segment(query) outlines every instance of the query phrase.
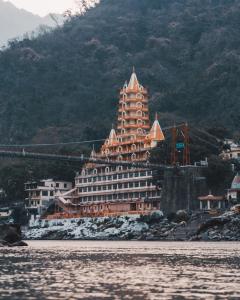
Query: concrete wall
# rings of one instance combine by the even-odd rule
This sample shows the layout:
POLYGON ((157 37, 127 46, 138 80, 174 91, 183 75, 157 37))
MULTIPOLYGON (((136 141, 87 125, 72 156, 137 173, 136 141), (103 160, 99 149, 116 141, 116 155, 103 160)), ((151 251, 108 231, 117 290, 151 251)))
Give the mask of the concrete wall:
POLYGON ((163 184, 163 188, 161 204, 161 210, 167 214, 179 210, 183 209, 190 210, 194 210, 199 209, 199 201, 196 197, 204 195, 208 193, 205 176, 203 177, 203 167, 189 167, 177 168, 172 168, 166 169, 164 173, 163 184))

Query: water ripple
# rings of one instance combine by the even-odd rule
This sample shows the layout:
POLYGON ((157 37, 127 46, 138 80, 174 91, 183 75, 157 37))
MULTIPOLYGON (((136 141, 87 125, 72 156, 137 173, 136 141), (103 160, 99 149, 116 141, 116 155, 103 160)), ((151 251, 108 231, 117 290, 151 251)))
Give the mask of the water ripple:
POLYGON ((159 299, 240 299, 240 243, 215 243, 139 242, 110 242, 70 241, 29 241, 30 247, 26 248, 1 248, 0 259, 0 299, 18 300, 39 299, 117 299, 159 299))

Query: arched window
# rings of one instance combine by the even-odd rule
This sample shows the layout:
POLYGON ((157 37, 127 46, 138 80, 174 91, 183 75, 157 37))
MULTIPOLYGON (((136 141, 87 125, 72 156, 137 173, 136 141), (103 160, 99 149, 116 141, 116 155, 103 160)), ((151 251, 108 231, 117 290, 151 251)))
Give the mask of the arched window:
POLYGON ((137 106, 138 108, 142 108, 142 106, 143 106, 141 102, 137 102, 137 106))
POLYGON ((142 99, 142 95, 139 93, 138 92, 137 97, 138 99, 142 99))
POLYGON ((117 171, 122 171, 123 169, 123 167, 122 166, 118 166, 117 169, 117 171))
POLYGON ((133 151, 136 150, 136 144, 132 144, 131 148, 133 151))
POLYGON ((137 137, 135 135, 131 135, 131 140, 133 140, 137 137))
POLYGON ((148 150, 145 155, 145 158, 148 159, 149 159, 150 156, 150 152, 148 150))
POLYGON ((140 119, 138 119, 137 122, 138 125, 142 125, 142 120, 140 119))
POLYGON ((132 161, 133 160, 136 160, 136 154, 134 152, 131 156, 132 161))
POLYGON ((94 169, 93 172, 93 174, 97 174, 97 169, 94 169))
POLYGON ((143 132, 141 128, 138 128, 137 130, 138 134, 142 134, 143 132))
POLYGON ((127 94, 125 92, 123 95, 123 99, 126 100, 127 98, 127 94))
MULTIPOLYGON (((126 130, 125 129, 121 129, 121 134, 125 134, 126 132, 126 130)), ((119 140, 120 140, 120 139, 119 138, 119 140)))
POLYGON ((123 150, 121 146, 120 145, 117 149, 118 152, 122 152, 122 150, 123 150))
POLYGON ((138 110, 137 112, 137 116, 142 116, 142 111, 138 110))
POLYGON ((122 115, 123 118, 126 117, 126 112, 124 111, 123 110, 122 115))
POLYGON ((106 167, 105 170, 106 173, 109 173, 109 167, 106 167))

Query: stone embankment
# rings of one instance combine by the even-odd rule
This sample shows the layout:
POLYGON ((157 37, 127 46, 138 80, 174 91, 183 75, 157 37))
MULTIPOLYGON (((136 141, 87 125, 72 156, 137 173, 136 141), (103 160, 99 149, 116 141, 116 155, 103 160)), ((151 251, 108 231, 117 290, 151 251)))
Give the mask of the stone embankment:
POLYGON ((16 224, 2 224, 4 225, 0 225, 0 247, 6 247, 27 246, 27 244, 23 241, 22 240, 21 228, 20 225, 16 224))
POLYGON ((36 239, 57 240, 61 239, 68 240, 157 240, 161 241, 178 240, 206 240, 221 241, 219 240, 231 241, 240 240, 240 214, 233 212, 229 212, 217 217, 212 217, 208 214, 200 213, 196 213, 189 215, 184 211, 180 211, 176 214, 173 214, 166 219, 160 211, 148 216, 124 216, 111 218, 107 217, 103 218, 88 218, 80 219, 58 220, 46 221, 42 220, 39 224, 29 229, 25 234, 25 239, 36 239))

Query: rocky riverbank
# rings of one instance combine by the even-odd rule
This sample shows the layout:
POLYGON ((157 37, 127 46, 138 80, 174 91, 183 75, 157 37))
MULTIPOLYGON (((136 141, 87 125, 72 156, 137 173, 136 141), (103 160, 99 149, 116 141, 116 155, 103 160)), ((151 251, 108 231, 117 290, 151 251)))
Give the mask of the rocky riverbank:
POLYGON ((25 232, 25 239, 67 240, 155 240, 211 240, 218 241, 223 240, 228 241, 236 241, 240 240, 240 214, 233 212, 227 212, 217 217, 212 217, 208 214, 200 213, 189 215, 185 212, 181 211, 167 218, 160 211, 148 216, 124 216, 111 218, 107 217, 103 218, 91 218, 63 220, 41 221, 38 226, 34 226, 25 232))
POLYGON ((23 241, 22 240, 22 234, 20 225, 16 224, 3 224, 1 225, 0 226, 0 247, 6 247, 27 246, 27 244, 23 241))

